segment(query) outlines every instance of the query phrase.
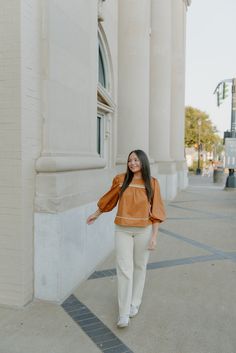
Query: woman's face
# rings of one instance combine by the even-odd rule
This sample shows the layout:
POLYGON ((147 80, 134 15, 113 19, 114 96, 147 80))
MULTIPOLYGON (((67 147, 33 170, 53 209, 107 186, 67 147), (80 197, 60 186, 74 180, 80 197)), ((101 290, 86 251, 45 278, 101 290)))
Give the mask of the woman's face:
POLYGON ((141 163, 139 159, 135 153, 133 152, 132 152, 129 157, 128 162, 128 166, 130 170, 134 173, 138 173, 141 172, 141 163))

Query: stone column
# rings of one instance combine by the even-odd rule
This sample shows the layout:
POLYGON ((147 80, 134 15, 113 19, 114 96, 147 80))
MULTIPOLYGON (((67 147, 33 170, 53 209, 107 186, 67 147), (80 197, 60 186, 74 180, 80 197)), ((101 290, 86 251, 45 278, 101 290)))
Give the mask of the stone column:
POLYGON ((183 1, 179 0, 172 0, 172 25, 173 23, 172 34, 173 49, 172 58, 172 108, 171 117, 171 155, 174 160, 180 161, 184 159, 184 118, 185 114, 184 109, 185 78, 185 15, 186 9, 183 1))
POLYGON ((176 196, 177 190, 177 179, 175 162, 171 160, 170 151, 171 109, 171 76, 172 72, 171 67, 172 45, 172 36, 171 27, 172 29, 171 6, 172 0, 152 0, 151 5, 151 32, 150 63, 150 134, 150 154, 156 163, 152 166, 152 174, 158 177, 161 187, 162 194, 165 199, 172 199, 176 196))
POLYGON ((172 107, 171 116, 171 156, 176 162, 178 173, 178 184, 180 188, 185 187, 186 181, 186 166, 184 154, 184 132, 185 110, 185 104, 184 100, 185 90, 185 41, 186 19, 186 4, 181 0, 173 0, 172 3, 172 54, 172 96, 171 109, 172 107))
POLYGON ((118 59, 118 129, 117 163, 122 163, 126 162, 127 156, 130 150, 139 148, 145 150, 148 154, 149 146, 149 91, 150 41, 150 0, 119 0, 119 31, 118 36, 119 40, 118 47, 119 54, 118 59))
POLYGON ((171 24, 171 4, 172 0, 152 0, 151 5, 151 28, 150 69, 151 74, 150 77, 150 156, 156 161, 170 161, 170 140, 171 96, 171 24))
MULTIPOLYGON (((97 108, 107 115, 115 110, 117 58, 117 1, 104 1, 98 20, 104 19, 103 25, 97 23, 98 1, 69 1, 59 0, 55 1, 41 0, 42 27, 41 44, 42 87, 41 112, 43 121, 42 134, 42 152, 36 164, 37 171, 35 197, 34 249, 35 261, 34 268, 35 298, 60 302, 85 278, 90 274, 94 267, 108 255, 114 246, 112 236, 114 215, 110 213, 99 220, 95 229, 86 226, 86 219, 96 208, 97 199, 107 190, 116 171, 109 167, 103 168, 106 164, 105 159, 99 157, 97 150, 97 108), (98 85, 98 29, 101 34, 104 47, 105 70, 107 74, 109 91, 98 85), (89 236, 92 230, 93 237, 89 236)), ((113 133, 105 123, 102 140, 109 138, 109 132, 113 133)), ((113 153, 109 147, 108 153, 113 153)))
POLYGON ((1 59, 0 64, 0 82, 1 89, 0 112, 0 214, 0 303, 4 305, 23 306, 33 299, 34 275, 33 270, 34 240, 33 236, 34 222, 35 170, 35 160, 40 152, 40 59, 40 19, 37 0, 27 0, 23 1, 0 1, 0 31, 1 35, 0 46, 1 59))

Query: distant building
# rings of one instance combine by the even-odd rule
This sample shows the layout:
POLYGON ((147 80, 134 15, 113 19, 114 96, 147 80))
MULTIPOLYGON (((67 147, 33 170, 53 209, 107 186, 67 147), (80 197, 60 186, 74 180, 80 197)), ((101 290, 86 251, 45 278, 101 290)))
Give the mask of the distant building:
POLYGON ((31 301, 33 297, 60 302, 78 285, 113 248, 113 214, 105 214, 91 227, 86 226, 86 216, 96 209, 96 201, 110 186, 114 174, 125 171, 127 154, 133 149, 140 148, 149 154, 152 165, 152 172, 160 181, 163 197, 167 200, 173 199, 178 191, 187 187, 187 170, 184 154, 184 106, 186 10, 190 0, 76 0, 30 0, 8 1, 1 0, 0 23, 0 74, 1 90, 0 113, 0 156, 1 160, 0 179, 0 239, 1 245, 0 268, 0 303, 21 306, 31 301))
POLYGON ((197 161, 198 157, 198 153, 194 147, 185 148, 185 153, 187 166, 188 168, 192 168, 193 166, 193 162, 196 161, 197 161))

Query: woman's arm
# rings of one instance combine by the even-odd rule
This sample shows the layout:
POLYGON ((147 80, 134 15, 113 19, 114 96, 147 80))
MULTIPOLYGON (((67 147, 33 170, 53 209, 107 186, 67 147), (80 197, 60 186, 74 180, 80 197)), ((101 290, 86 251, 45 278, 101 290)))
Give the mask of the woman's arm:
POLYGON ((100 209, 98 208, 96 211, 87 218, 87 224, 89 224, 89 225, 94 223, 94 222, 101 214, 102 213, 100 209))
POLYGON ((159 226, 159 222, 154 222, 156 223, 152 223, 152 233, 151 238, 149 242, 148 250, 154 250, 156 249, 157 239, 158 232, 159 226))
POLYGON ((150 218, 153 223, 159 222, 159 223, 163 222, 166 218, 166 215, 164 205, 161 196, 160 187, 158 182, 157 179, 153 178, 152 177, 153 185, 152 183, 153 191, 153 197, 151 203, 150 218))
POLYGON ((104 212, 108 212, 112 210, 116 205, 118 201, 119 198, 120 184, 119 176, 116 176, 113 180, 112 185, 109 191, 100 198, 97 204, 98 208, 96 211, 87 218, 87 224, 91 224, 104 212))

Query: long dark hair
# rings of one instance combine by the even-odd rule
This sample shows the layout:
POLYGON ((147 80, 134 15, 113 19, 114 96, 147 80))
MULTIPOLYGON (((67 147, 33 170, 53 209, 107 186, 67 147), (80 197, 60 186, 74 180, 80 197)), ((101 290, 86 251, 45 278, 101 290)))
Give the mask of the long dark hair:
POLYGON ((142 177, 144 181, 147 197, 150 202, 153 195, 153 191, 151 185, 151 177, 150 166, 148 158, 145 152, 141 150, 137 149, 139 150, 134 150, 129 153, 127 161, 127 168, 124 181, 120 191, 120 198, 124 192, 131 182, 133 178, 134 174, 129 168, 128 164, 130 155, 134 152, 136 154, 141 163, 141 171, 142 177))

